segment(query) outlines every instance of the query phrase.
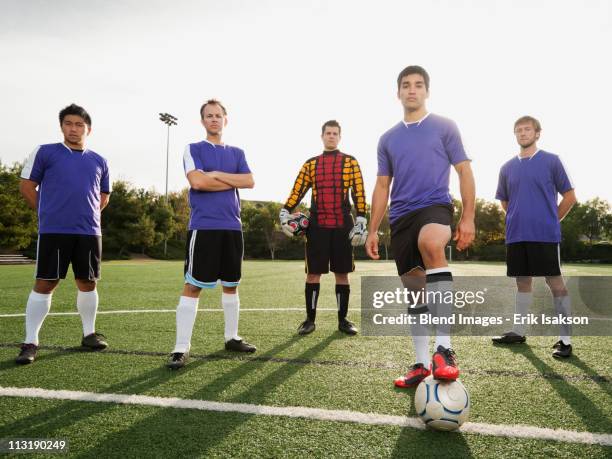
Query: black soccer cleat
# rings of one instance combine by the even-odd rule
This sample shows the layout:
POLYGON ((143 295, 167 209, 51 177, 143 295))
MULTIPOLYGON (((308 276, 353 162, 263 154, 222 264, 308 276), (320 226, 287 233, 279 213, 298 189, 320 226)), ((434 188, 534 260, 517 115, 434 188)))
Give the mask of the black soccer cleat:
POLYGON ((526 342, 526 337, 511 331, 505 333, 500 336, 496 336, 491 339, 494 344, 520 344, 526 342))
POLYGON ((346 319, 342 319, 344 320, 339 321, 338 328, 338 330, 348 335, 355 335, 358 333, 358 329, 356 328, 354 324, 346 319))
POLYGON ((21 346, 21 350, 15 361, 18 364, 31 364, 35 360, 38 348, 38 346, 34 344, 30 343, 23 343, 21 346))
POLYGON ((252 353, 256 351, 256 347, 248 343, 241 339, 240 340, 234 339, 225 342, 225 350, 239 352, 252 353))
POLYGON ((316 327, 314 322, 308 319, 303 322, 302 322, 298 328, 298 334, 301 335, 306 335, 312 333, 315 329, 316 327))
POLYGON ((81 344, 82 346, 91 350, 98 351, 106 349, 108 345, 106 338, 102 333, 93 333, 83 337, 81 344))
POLYGON ((555 358, 567 358, 571 356, 572 354, 572 348, 571 344, 564 344, 563 341, 559 340, 558 342, 553 345, 553 349, 555 349, 551 355, 555 358))
POLYGON ((184 367, 188 359, 188 353, 175 352, 171 354, 168 360, 166 365, 169 369, 176 370, 180 369, 180 368, 184 367))

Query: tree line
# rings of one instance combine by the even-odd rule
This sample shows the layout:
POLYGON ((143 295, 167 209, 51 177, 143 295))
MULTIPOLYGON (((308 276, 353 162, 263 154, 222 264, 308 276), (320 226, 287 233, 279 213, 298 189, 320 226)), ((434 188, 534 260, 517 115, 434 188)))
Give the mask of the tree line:
MULTIPOLYGON (((135 187, 124 181, 115 181, 110 203, 102 214, 104 258, 129 258, 131 253, 140 253, 156 258, 183 259, 189 215, 188 189, 169 193, 167 198, 157 192, 135 187), (164 243, 168 244, 164 255, 164 243)), ((562 258, 566 261, 583 261, 612 262, 612 209, 607 201, 596 198, 575 205, 562 224, 562 258)), ((263 259, 301 259, 305 256, 303 238, 288 238, 279 230, 278 215, 282 204, 278 202, 242 201, 242 216, 246 258, 263 259)), ((37 218, 35 212, 29 208, 19 194, 19 176, 23 165, 18 163, 8 166, 0 163, 0 251, 21 251, 34 257, 37 237, 37 218)), ((463 252, 452 251, 453 260, 503 261, 505 257, 504 235, 505 231, 504 213, 498 203, 476 199, 476 236, 473 246, 463 252)), ((392 259, 389 222, 385 216, 380 228, 381 258, 392 259)), ((461 202, 455 199, 455 224, 461 216, 461 202)), ((367 258, 361 246, 354 251, 357 259, 367 258)), ((306 206, 302 204, 300 210, 306 213, 306 206)))

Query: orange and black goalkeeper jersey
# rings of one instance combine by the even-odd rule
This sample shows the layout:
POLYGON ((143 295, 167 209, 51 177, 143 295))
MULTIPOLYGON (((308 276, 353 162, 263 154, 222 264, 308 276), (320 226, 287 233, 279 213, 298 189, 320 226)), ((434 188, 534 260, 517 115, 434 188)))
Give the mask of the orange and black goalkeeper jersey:
POLYGON ((351 205, 349 201, 349 189, 351 190, 352 200, 358 216, 365 216, 366 210, 366 203, 363 179, 359 164, 353 156, 334 150, 309 159, 303 165, 296 179, 290 195, 286 202, 284 207, 291 212, 295 209, 309 189, 312 188, 312 195, 310 211, 310 220, 320 227, 329 228, 335 228, 344 227, 349 219, 351 205))

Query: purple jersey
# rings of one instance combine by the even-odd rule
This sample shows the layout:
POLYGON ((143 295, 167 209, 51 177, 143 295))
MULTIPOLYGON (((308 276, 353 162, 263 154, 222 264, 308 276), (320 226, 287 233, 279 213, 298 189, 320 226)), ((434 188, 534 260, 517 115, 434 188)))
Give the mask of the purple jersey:
MULTIPOLYGON (((191 215, 189 225, 189 230, 204 230, 208 229, 229 230, 241 230, 240 207, 240 200, 238 189, 233 189, 222 191, 198 191, 190 188, 189 195, 189 201, 191 209, 191 215)), ((206 140, 198 143, 189 144, 185 149, 183 161, 186 174, 194 170, 201 170, 205 172, 217 171, 234 174, 246 174, 251 172, 246 161, 244 151, 236 147, 225 145, 216 145, 206 140)))
POLYGON ((101 235, 100 193, 110 193, 111 187, 107 162, 102 156, 88 149, 82 152, 72 150, 63 143, 41 145, 36 148, 28 158, 22 171, 21 178, 31 180, 39 184, 38 207, 38 225, 40 234, 51 233, 90 235, 101 235))
POLYGON ((378 176, 393 177, 389 220, 393 222, 402 216, 412 211, 433 205, 448 204, 452 202, 449 191, 450 166, 468 160, 456 124, 449 119, 433 114, 429 114, 419 121, 411 123, 400 122, 389 130, 380 138, 378 146, 378 176))
POLYGON ((506 217, 506 244, 518 242, 544 242, 557 243, 561 241, 561 233, 558 215, 557 199, 558 193, 564 193, 574 188, 563 164, 557 155, 539 150, 532 157, 521 159, 517 156, 504 164, 500 171, 496 199, 509 202, 506 217))

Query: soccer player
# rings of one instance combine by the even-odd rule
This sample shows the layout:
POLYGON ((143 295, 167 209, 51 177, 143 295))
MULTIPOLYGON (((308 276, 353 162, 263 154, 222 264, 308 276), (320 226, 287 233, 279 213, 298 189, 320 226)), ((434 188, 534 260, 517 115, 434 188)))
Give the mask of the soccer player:
POLYGON ((99 299, 96 284, 100 277, 101 249, 101 212, 109 202, 111 187, 107 162, 102 156, 84 146, 87 138, 91 131, 91 117, 84 108, 73 104, 60 111, 59 116, 60 127, 64 138, 62 143, 39 145, 27 159, 21 174, 20 191, 29 206, 38 212, 38 230, 37 257, 34 287, 29 296, 26 307, 26 337, 16 360, 17 364, 29 364, 35 360, 39 342, 39 331, 51 305, 53 292, 61 279, 65 279, 69 265, 71 264, 78 290, 76 304, 82 323, 83 331, 82 346, 92 350, 102 350, 108 346, 103 334, 96 333, 95 322, 99 299))
MULTIPOLYGON (((428 73, 421 66, 409 66, 402 70, 397 79, 398 97, 404 109, 404 118, 381 137, 378 146, 378 175, 373 196, 369 234, 366 243, 366 251, 371 258, 379 259, 377 234, 390 194, 391 200, 389 215, 391 227, 391 244, 398 272, 406 288, 417 290, 427 288, 427 292, 442 292, 442 295, 430 295, 445 298, 444 292, 452 291, 452 275, 445 256, 445 248, 450 239, 453 210, 449 189, 450 165, 454 166, 459 176, 463 212, 454 236, 458 251, 467 248, 473 240, 475 231, 474 223, 475 187, 470 161, 466 155, 457 126, 453 121, 428 112, 426 106, 430 80, 428 73)), ((400 388, 413 387, 433 372, 434 379, 455 380, 459 374, 451 344, 448 326, 436 326, 436 340, 430 370, 429 345, 429 327, 417 324, 410 326, 416 354, 416 362, 407 374, 395 380, 395 386, 400 388)), ((452 304, 442 301, 432 302, 426 307, 441 316, 450 316, 452 304)))
POLYGON ((220 279, 222 287, 222 304, 225 322, 225 350, 241 352, 256 352, 256 347, 244 341, 238 334, 239 310, 240 306, 237 288, 240 282, 243 251, 243 239, 240 212, 239 188, 253 188, 254 180, 246 160, 244 151, 239 148, 222 143, 222 132, 227 123, 227 110, 218 100, 210 99, 202 105, 200 110, 201 122, 206 132, 206 139, 200 142, 189 144, 185 149, 183 161, 185 173, 190 186, 189 199, 191 211, 188 232, 184 270, 184 286, 176 311, 176 344, 166 365, 173 370, 184 366, 188 358, 193 327, 197 313, 200 290, 214 288, 220 279))
MULTIPOLYGON (((516 278, 517 289, 515 311, 518 318, 526 315, 532 302, 532 276, 544 276, 553 296, 553 302, 556 313, 564 317, 571 316, 570 298, 561 274, 559 245, 561 238, 560 222, 569 212, 576 201, 574 186, 561 160, 557 155, 538 149, 536 143, 539 139, 541 131, 540 121, 530 116, 523 116, 514 123, 514 133, 520 148, 519 154, 508 161, 501 167, 496 195, 506 213, 507 276, 516 278), (558 193, 562 195, 561 201, 557 204, 558 193)), ((561 325, 559 340, 554 345, 553 358, 568 358, 572 353, 570 325, 561 325)), ((513 330, 493 338, 493 342, 499 344, 522 343, 526 341, 524 323, 515 323, 513 330)))
POLYGON ((338 312, 338 329, 342 332, 353 336, 359 332, 354 324, 347 319, 350 292, 349 273, 354 271, 353 246, 363 245, 367 234, 366 205, 364 186, 360 166, 354 157, 340 151, 338 145, 341 139, 341 127, 335 119, 323 123, 321 137, 324 147, 323 153, 307 160, 299 172, 289 197, 280 212, 280 221, 283 232, 289 236, 293 236, 292 228, 287 223, 292 219, 291 214, 311 187, 312 189, 309 226, 306 235, 306 278, 305 282, 306 320, 299 325, 298 332, 301 336, 314 332, 317 305, 320 289, 320 277, 331 270, 335 275, 336 285, 335 289, 338 312), (350 212, 349 189, 351 193, 357 216, 354 223, 350 212))

